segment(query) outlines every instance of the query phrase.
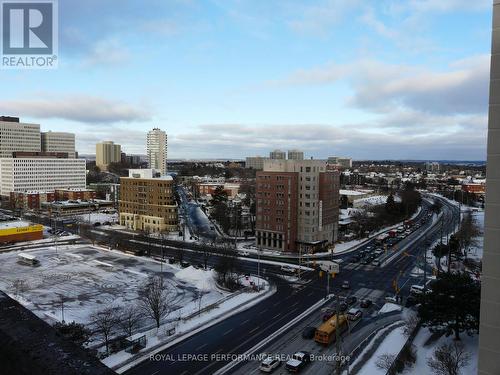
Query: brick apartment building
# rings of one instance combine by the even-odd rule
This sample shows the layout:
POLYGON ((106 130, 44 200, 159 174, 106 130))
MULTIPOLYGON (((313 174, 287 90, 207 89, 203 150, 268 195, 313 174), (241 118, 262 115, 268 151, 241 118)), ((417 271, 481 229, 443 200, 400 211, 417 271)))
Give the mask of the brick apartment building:
POLYGON ((327 171, 325 161, 317 160, 265 160, 263 171, 257 172, 256 183, 257 215, 256 226, 256 246, 263 248, 291 252, 299 252, 308 253, 322 250, 335 241, 338 223, 339 174, 335 171, 327 171))
POLYGON ((154 177, 154 170, 150 169, 130 169, 128 177, 121 177, 121 193, 119 202, 120 220, 120 224, 125 226, 130 229, 149 232, 165 232, 178 230, 178 223, 177 206, 174 197, 174 183, 171 176, 154 177))

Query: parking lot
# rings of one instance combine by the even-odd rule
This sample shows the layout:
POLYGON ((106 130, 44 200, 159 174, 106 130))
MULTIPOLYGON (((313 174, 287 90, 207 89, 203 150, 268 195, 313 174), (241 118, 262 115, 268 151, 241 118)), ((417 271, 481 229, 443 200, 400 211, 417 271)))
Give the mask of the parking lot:
MULTIPOLYGON (((48 246, 34 250, 24 251, 39 260, 39 266, 34 267, 17 261, 19 252, 13 251, 0 254, 0 288, 22 303, 40 317, 50 323, 60 320, 64 317, 64 321, 88 322, 91 314, 108 306, 125 306, 138 305, 141 290, 148 277, 161 274, 165 280, 171 300, 172 317, 184 312, 190 312, 198 307, 201 295, 203 305, 212 303, 223 297, 224 293, 219 291, 207 280, 202 283, 193 281, 186 277, 179 278, 174 275, 182 269, 176 265, 162 264, 153 260, 109 251, 87 245, 64 245, 56 247, 48 246)), ((144 324, 152 323, 145 319, 144 324)))

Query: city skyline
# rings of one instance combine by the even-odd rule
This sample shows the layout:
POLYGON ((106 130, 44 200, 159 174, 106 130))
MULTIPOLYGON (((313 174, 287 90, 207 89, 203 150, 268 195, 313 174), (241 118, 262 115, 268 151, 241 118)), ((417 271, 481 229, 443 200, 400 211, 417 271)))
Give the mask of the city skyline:
POLYGON ((285 147, 298 148, 322 158, 335 154, 348 155, 356 159, 422 159, 485 160, 491 11, 490 1, 397 2, 319 1, 305 5, 300 2, 255 4, 247 2, 151 2, 147 8, 134 1, 121 2, 118 9, 114 4, 92 1, 76 4, 60 3, 60 67, 52 71, 0 71, 0 80, 11 89, 0 96, 0 110, 2 114, 22 117, 27 122, 41 123, 41 131, 69 131, 76 134, 76 148, 82 154, 90 154, 98 141, 110 139, 122 145, 127 153, 143 155, 147 129, 157 127, 169 133, 170 158, 242 158, 249 155, 265 154, 267 150, 285 147), (87 30, 88 16, 93 18, 92 30, 87 30))

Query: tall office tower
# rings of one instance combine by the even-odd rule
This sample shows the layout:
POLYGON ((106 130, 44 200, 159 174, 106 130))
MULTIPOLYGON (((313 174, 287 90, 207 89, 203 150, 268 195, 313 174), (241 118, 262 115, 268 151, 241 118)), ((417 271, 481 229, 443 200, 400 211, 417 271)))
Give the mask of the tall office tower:
POLYGON ((304 158, 304 152, 299 150, 288 150, 288 159, 291 160, 303 160, 304 158))
POLYGON ((157 232, 174 231, 178 230, 178 225, 177 206, 174 195, 174 182, 172 176, 155 177, 155 170, 151 169, 129 169, 129 177, 121 177, 119 206, 120 216, 120 224, 134 230, 139 230, 149 232, 157 232))
POLYGON ((111 141, 104 141, 106 142, 96 143, 96 165, 103 170, 107 170, 109 164, 114 163, 121 162, 121 146, 111 141))
POLYGON ((265 160, 267 160, 267 158, 259 156, 254 156, 256 157, 246 157, 245 166, 245 168, 250 169, 258 170, 262 170, 263 168, 264 159, 265 160))
POLYGON ((47 132, 41 132, 41 148, 42 152, 47 152, 68 153, 68 158, 76 158, 75 143, 75 134, 71 133, 63 132, 55 132, 49 131, 47 132))
POLYGON ((285 160, 286 158, 286 153, 283 151, 277 149, 275 150, 270 152, 270 159, 281 160, 285 160))
POLYGON ((478 374, 483 375, 500 374, 500 347, 499 343, 500 333, 500 249, 499 245, 500 241, 500 0, 493 0, 493 18, 492 49, 490 79, 489 120, 487 159, 487 177, 484 244, 482 278, 479 341, 479 353, 478 374))
POLYGON ((165 175, 167 171, 167 136, 166 132, 161 130, 157 128, 155 128, 147 133, 147 148, 148 168, 159 170, 162 175, 165 175))
POLYGON ((12 157, 12 152, 40 152, 41 150, 40 125, 36 124, 21 123, 17 117, 0 116, 0 158, 12 157))
POLYGON ((257 214, 256 233, 256 245, 260 247, 288 252, 297 252, 308 253, 324 249, 336 239, 338 222, 339 182, 339 175, 337 171, 327 171, 325 161, 317 160, 265 160, 263 171, 257 172, 256 181, 257 214))

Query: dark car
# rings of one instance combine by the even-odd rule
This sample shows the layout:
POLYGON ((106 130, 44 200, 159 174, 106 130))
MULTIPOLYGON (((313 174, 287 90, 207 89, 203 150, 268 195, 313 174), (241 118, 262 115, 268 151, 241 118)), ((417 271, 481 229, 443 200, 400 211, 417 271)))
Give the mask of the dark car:
POLYGON ((190 266, 190 263, 185 261, 181 261, 183 262, 180 262, 180 264, 182 268, 186 268, 190 266))
POLYGON ((414 296, 411 295, 406 298, 405 308, 406 307, 410 307, 414 306, 418 303, 418 299, 414 296))
POLYGON ((356 303, 357 302, 357 298, 355 296, 351 296, 347 298, 346 297, 346 302, 348 305, 352 305, 356 303))
POLYGON ((92 225, 94 225, 94 227, 101 226, 101 223, 100 222, 96 222, 92 225))
POLYGON ((367 308, 371 306, 372 305, 372 301, 368 299, 364 299, 360 302, 360 306, 363 308, 367 308))
POLYGON ((316 330, 316 328, 315 327, 307 326, 307 328, 306 326, 302 332, 302 337, 305 339, 310 339, 314 338, 316 330))
POLYGON ((364 265, 366 265, 370 263, 370 259, 366 258, 365 258, 360 262, 364 265))
POLYGON ((325 313, 323 314, 322 319, 323 321, 327 321, 328 320, 334 316, 336 312, 335 310, 330 308, 331 309, 327 309, 325 313))

